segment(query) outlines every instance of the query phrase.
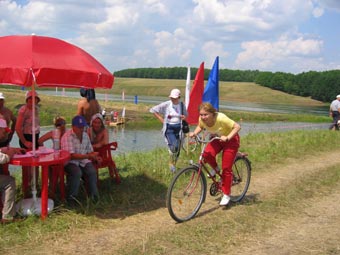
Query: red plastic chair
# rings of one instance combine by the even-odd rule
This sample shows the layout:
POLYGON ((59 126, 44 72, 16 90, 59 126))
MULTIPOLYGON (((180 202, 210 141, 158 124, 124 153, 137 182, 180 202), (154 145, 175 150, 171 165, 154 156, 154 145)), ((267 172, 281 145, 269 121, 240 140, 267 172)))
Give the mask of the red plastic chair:
POLYGON ((110 176, 112 179, 116 179, 115 180, 118 185, 121 181, 116 165, 113 159, 112 158, 111 151, 116 150, 118 146, 117 142, 112 142, 110 143, 105 145, 100 148, 94 150, 94 151, 99 152, 99 156, 102 158, 102 162, 98 163, 94 163, 95 168, 96 166, 97 174, 97 179, 99 182, 99 175, 98 173, 100 168, 108 168, 110 176))

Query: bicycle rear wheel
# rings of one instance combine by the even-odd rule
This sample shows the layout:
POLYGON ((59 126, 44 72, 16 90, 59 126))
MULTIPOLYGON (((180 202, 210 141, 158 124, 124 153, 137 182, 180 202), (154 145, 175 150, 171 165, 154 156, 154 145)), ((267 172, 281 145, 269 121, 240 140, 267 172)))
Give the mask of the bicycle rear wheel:
POLYGON ((196 137, 189 137, 188 135, 184 135, 182 143, 182 146, 183 150, 187 152, 191 152, 195 151, 198 145, 198 142, 196 137))
POLYGON ((170 215, 175 221, 179 222, 187 221, 191 219, 196 215, 205 199, 206 195, 207 185, 206 180, 202 172, 199 172, 198 168, 194 166, 190 166, 179 171, 174 177, 168 189, 167 193, 167 197, 166 201, 168 210, 170 215))
POLYGON ((233 180, 230 197, 232 202, 238 202, 242 200, 245 196, 249 187, 250 183, 251 175, 251 164, 249 160, 245 157, 237 157, 233 165, 233 180))

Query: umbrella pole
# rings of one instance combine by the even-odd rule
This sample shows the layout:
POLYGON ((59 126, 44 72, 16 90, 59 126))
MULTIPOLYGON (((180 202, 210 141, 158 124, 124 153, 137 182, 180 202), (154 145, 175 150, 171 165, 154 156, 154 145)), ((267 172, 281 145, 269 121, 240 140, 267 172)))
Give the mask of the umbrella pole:
POLYGON ((37 200, 37 196, 36 181, 36 167, 32 166, 31 168, 32 176, 32 191, 33 201, 35 202, 37 200))
POLYGON ((35 117, 36 112, 35 105, 35 99, 36 97, 34 95, 35 95, 35 86, 36 82, 34 77, 34 83, 32 87, 32 94, 34 97, 33 99, 32 97, 32 119, 33 117, 32 126, 32 147, 33 157, 36 157, 36 130, 35 121, 36 115, 35 117))
MULTIPOLYGON (((32 147, 33 157, 37 157, 36 152, 36 129, 35 123, 36 115, 35 103, 36 101, 35 93, 36 79, 33 72, 32 73, 33 77, 32 94, 33 95, 32 100, 32 147)), ((36 201, 36 196, 37 192, 36 187, 36 168, 32 166, 31 171, 33 171, 32 176, 33 180, 32 185, 32 190, 33 200, 36 201)))

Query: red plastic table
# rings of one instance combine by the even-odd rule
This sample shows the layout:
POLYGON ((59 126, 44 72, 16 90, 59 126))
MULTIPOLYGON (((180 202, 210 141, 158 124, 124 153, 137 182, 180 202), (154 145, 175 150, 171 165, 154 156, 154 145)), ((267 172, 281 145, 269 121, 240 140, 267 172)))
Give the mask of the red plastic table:
MULTIPOLYGON (((48 172, 49 166, 54 165, 59 165, 62 170, 64 166, 64 163, 70 160, 70 154, 68 151, 60 150, 61 151, 44 154, 36 154, 36 156, 22 157, 13 157, 9 163, 10 164, 20 166, 27 166, 40 167, 42 168, 41 179, 41 218, 44 219, 47 217, 48 211, 48 172)), ((63 193, 64 191, 64 186, 60 186, 63 193)), ((64 185, 64 182, 61 181, 61 185, 64 185)))

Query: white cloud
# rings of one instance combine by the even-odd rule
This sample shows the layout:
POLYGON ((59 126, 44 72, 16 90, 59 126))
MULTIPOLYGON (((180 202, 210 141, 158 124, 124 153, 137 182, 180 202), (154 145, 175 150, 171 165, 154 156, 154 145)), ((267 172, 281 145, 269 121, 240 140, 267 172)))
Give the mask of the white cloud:
MULTIPOLYGON (((210 69, 211 69, 216 57, 219 56, 220 59, 225 59, 228 57, 229 53, 224 50, 223 44, 217 42, 211 41, 207 42, 202 46, 202 52, 204 53, 205 57, 205 66, 210 69)), ((223 63, 222 66, 220 64, 220 68, 223 68, 223 63)))
POLYGON ((304 66, 311 65, 321 61, 320 56, 323 46, 323 41, 312 39, 306 39, 302 37, 299 37, 295 39, 291 39, 284 36, 279 39, 280 40, 274 42, 262 41, 251 41, 242 43, 243 51, 239 53, 235 62, 235 68, 246 67, 249 69, 260 69, 269 70, 273 69, 279 71, 281 65, 287 66, 286 69, 292 72, 297 71, 302 71, 304 66))
POLYGON ((176 58, 180 58, 184 62, 188 61, 191 54, 191 48, 190 43, 190 39, 187 34, 183 29, 179 28, 174 31, 174 33, 163 31, 156 33, 154 43, 155 49, 159 58, 160 63, 166 63, 166 59, 176 58))
POLYGON ((298 72, 307 66, 312 69, 313 64, 315 69, 332 65, 338 67, 340 57, 330 50, 338 49, 340 38, 328 40, 326 32, 336 24, 337 11, 340 10, 340 1, 330 0, 288 0, 284 1, 272 0, 196 0, 189 1, 177 0, 170 1, 164 0, 82 0, 81 2, 73 0, 16 0, 0 0, 0 35, 17 34, 32 34, 58 37, 81 47, 100 60, 109 69, 113 71, 129 68, 151 66, 198 66, 203 60, 208 68, 212 65, 216 56, 220 56, 220 67, 225 68, 277 70, 298 72), (321 20, 331 12, 334 22, 322 28, 320 22, 307 26, 310 21, 321 20))

